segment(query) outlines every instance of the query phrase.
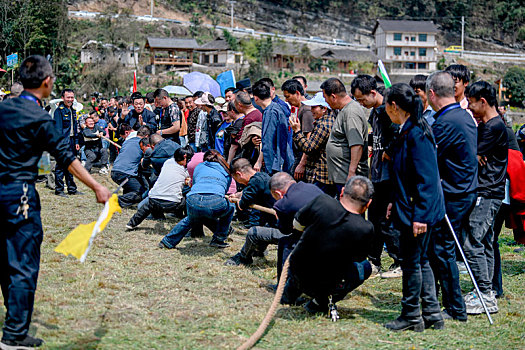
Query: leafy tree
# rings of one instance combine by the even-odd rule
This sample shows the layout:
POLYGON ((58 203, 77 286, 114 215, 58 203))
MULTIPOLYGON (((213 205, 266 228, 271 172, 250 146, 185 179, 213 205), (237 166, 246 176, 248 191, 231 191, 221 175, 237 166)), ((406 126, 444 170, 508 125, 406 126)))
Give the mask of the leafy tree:
POLYGON ((504 77, 503 85, 506 89, 506 95, 509 99, 510 105, 519 106, 523 106, 525 99, 525 68, 515 66, 508 69, 504 77))
POLYGON ((226 41, 230 47, 233 51, 238 51, 239 49, 239 43, 237 39, 226 29, 224 29, 223 32, 223 36, 226 41))

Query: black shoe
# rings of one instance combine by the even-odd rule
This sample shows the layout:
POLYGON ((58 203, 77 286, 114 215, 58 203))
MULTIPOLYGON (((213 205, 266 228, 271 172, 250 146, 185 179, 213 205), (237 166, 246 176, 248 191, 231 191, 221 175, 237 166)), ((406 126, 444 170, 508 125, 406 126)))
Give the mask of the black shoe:
POLYGON ((127 226, 125 226, 127 230, 134 230, 137 226, 132 224, 131 220, 130 222, 127 222, 129 223, 125 225, 127 226))
POLYGON ((425 329, 434 328, 432 329, 440 330, 445 328, 445 322, 443 317, 442 319, 430 320, 428 320, 424 319, 424 323, 425 329))
POLYGON ((467 315, 457 315, 453 313, 448 311, 449 310, 444 309, 441 313, 443 320, 454 320, 462 322, 467 322, 467 315))
POLYGON ((242 253, 237 253, 237 254, 228 259, 224 264, 226 266, 237 266, 242 264, 243 265, 249 265, 253 263, 253 259, 250 257, 244 257, 240 254, 242 253))
POLYGON ((65 198, 66 198, 69 196, 63 192, 55 192, 55 195, 65 198))
POLYGON ((421 332, 424 330, 425 326, 423 319, 420 317, 411 321, 405 319, 400 316, 395 320, 387 323, 383 326, 386 328, 393 331, 404 331, 411 330, 417 332, 421 332))
POLYGON ((158 248, 163 249, 173 249, 171 248, 166 245, 161 241, 158 244, 158 248))
POLYGON ((209 244, 211 247, 222 248, 220 249, 226 248, 230 246, 231 245, 223 241, 221 241, 213 237, 209 244))
POLYGON ((20 350, 38 348, 44 343, 42 339, 36 338, 26 334, 26 337, 22 339, 18 340, 4 340, 3 338, 0 344, 0 349, 5 350, 20 350))
POLYGON ((263 251, 257 250, 253 253, 253 257, 259 257, 264 258, 266 255, 266 251, 263 251))
POLYGON ((77 191, 73 192, 68 192, 68 195, 84 195, 84 193, 80 191, 77 191))
POLYGON ((328 311, 328 307, 327 305, 323 306, 318 304, 318 302, 314 299, 312 299, 303 306, 306 311, 311 314, 326 314, 328 311))

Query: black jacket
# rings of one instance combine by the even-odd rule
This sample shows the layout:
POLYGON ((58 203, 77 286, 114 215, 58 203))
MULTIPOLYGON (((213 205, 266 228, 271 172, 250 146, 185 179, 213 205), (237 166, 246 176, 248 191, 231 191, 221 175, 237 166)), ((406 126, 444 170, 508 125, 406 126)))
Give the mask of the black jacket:
POLYGON ((472 117, 464 110, 460 106, 458 102, 444 107, 434 115, 435 121, 432 128, 437 146, 438 165, 444 193, 448 195, 461 195, 475 191, 478 184, 477 145, 477 130, 476 125, 472 117))
MULTIPOLYGON (((151 128, 152 132, 156 132, 157 128, 156 115, 152 112, 146 109, 144 109, 142 113, 143 122, 149 127, 151 128)), ((138 130, 141 125, 138 124, 138 119, 139 115, 134 108, 129 113, 125 118, 123 122, 131 126, 134 130, 138 130)))
POLYGON ((54 113, 53 118, 55 122, 57 129, 64 137, 69 138, 71 134, 71 127, 73 130, 73 140, 78 144, 78 127, 76 115, 76 111, 72 108, 67 108, 64 104, 64 102, 60 102, 59 106, 57 108, 54 113), (71 126, 71 122, 74 124, 71 126))
POLYGON ((47 151, 54 156, 58 164, 66 168, 76 159, 70 149, 69 141, 58 131, 51 116, 41 108, 42 104, 35 96, 24 91, 19 97, 0 103, 0 150, 0 182, 19 181, 34 181, 39 173, 37 165, 42 155, 43 151, 47 151))

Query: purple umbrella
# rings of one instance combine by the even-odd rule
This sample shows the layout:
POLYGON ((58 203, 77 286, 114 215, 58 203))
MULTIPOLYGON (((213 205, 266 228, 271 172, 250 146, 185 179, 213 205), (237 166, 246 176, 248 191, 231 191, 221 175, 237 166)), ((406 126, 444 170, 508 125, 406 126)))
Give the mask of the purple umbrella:
POLYGON ((208 92, 215 97, 221 96, 221 92, 220 85, 212 78, 209 75, 198 72, 192 72, 184 75, 183 80, 183 85, 194 94, 197 90, 198 91, 208 92))

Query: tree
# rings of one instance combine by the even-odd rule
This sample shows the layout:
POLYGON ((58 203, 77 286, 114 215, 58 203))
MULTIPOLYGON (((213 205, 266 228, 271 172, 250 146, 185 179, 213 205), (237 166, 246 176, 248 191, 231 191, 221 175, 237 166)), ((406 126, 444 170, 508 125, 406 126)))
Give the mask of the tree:
POLYGON ((525 96, 525 68, 515 66, 508 69, 504 77, 503 86, 507 89, 505 93, 508 98, 511 105, 518 106, 524 106, 525 96))
POLYGON ((201 30, 201 17, 199 13, 195 11, 196 12, 193 12, 190 22, 190 32, 192 36, 193 37, 197 37, 199 34, 201 30))
POLYGON ((226 28, 225 30, 224 28, 223 33, 224 38, 230 47, 233 51, 238 51, 239 49, 239 44, 237 38, 235 38, 226 28))

